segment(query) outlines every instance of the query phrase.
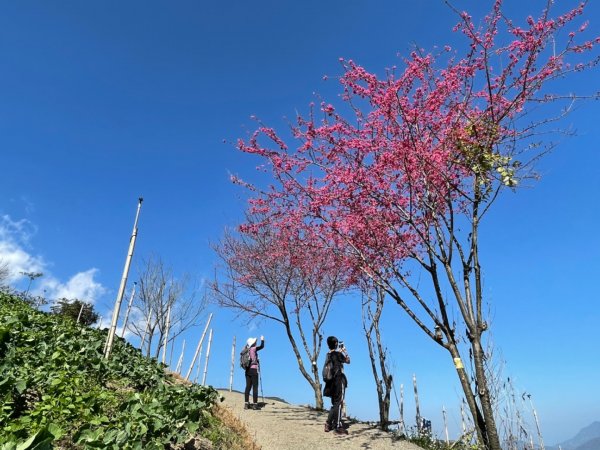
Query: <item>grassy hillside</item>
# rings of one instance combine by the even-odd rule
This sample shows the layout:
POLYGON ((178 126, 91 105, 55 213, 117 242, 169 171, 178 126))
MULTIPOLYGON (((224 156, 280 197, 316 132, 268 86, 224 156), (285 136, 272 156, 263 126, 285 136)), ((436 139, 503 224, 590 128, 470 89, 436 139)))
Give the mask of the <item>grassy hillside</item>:
POLYGON ((70 319, 36 310, 18 297, 0 292, 0 450, 59 449, 183 449, 186 442, 186 448, 199 448, 196 442, 211 440, 214 448, 244 448, 238 433, 234 432, 217 417, 219 394, 211 387, 181 384, 165 373, 162 366, 155 361, 141 356, 140 351, 117 337, 110 360, 106 361, 102 354, 107 332, 80 326, 70 319))

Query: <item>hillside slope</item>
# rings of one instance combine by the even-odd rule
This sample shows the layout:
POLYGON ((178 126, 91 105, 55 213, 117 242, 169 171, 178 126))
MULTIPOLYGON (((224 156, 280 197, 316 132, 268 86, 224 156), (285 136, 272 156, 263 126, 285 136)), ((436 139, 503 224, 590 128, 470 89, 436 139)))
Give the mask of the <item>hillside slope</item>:
POLYGON ((19 450, 56 448, 69 449, 99 448, 106 449, 180 449, 187 443, 186 448, 244 449, 238 434, 230 432, 213 413, 220 396, 214 388, 176 383, 155 360, 142 357, 141 352, 118 337, 109 361, 102 358, 106 332, 78 325, 68 318, 38 311, 16 296, 0 292, 0 450, 19 450))

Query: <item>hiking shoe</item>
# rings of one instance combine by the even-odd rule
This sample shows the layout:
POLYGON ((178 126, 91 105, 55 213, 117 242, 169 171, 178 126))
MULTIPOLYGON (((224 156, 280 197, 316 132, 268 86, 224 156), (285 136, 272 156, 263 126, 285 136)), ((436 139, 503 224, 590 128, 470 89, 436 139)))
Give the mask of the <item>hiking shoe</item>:
POLYGON ((244 404, 244 408, 245 410, 249 409, 253 409, 250 403, 246 403, 244 404))
POLYGON ((335 429, 335 434, 340 435, 347 435, 348 433, 348 432, 345 428, 341 427, 335 429))
POLYGON ((329 423, 325 423, 324 428, 324 432, 329 432, 331 431, 331 427, 330 427, 329 423))
POLYGON ((260 407, 258 403, 254 403, 251 405, 251 409, 256 410, 260 410, 260 407))

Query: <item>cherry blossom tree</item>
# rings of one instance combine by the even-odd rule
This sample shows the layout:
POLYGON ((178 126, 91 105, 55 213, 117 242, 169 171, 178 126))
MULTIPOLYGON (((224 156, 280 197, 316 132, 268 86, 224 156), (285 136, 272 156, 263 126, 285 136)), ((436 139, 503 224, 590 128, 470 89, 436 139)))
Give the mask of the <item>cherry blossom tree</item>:
POLYGON ((538 19, 529 16, 521 26, 502 15, 502 1, 496 0, 491 11, 478 26, 468 13, 460 12, 455 31, 467 37, 464 55, 448 46, 430 53, 418 48, 402 61, 403 70, 392 68, 380 77, 351 60, 342 60, 342 106, 321 102, 291 128, 293 147, 277 132, 261 123, 255 133, 238 143, 241 151, 264 157, 275 182, 265 190, 253 185, 249 209, 264 215, 264 221, 248 225, 254 232, 262 227, 297 231, 313 238, 313 244, 342 255, 347 274, 370 279, 393 299, 431 340, 446 349, 456 371, 474 422, 477 439, 487 449, 500 450, 500 439, 486 369, 485 335, 488 329, 480 256, 480 225, 502 190, 519 188, 525 179, 535 177, 535 163, 552 145, 544 142, 540 133, 566 112, 576 97, 553 91, 554 80, 596 66, 598 37, 586 38, 585 3, 552 19, 550 0, 538 19), (555 107, 553 114, 538 107, 555 107), (425 277, 430 285, 423 287, 425 277))
POLYGON ((362 292, 363 296, 362 301, 362 317, 363 329, 367 343, 371 367, 375 383, 377 393, 379 412, 379 426, 382 430, 387 431, 389 426, 389 413, 391 402, 392 383, 393 379, 387 363, 387 358, 388 352, 383 342, 381 334, 380 321, 383 311, 385 296, 385 291, 381 286, 377 285, 373 287, 363 285, 362 292))
POLYGON ((302 375, 314 391, 316 409, 323 409, 323 401, 320 369, 317 364, 323 341, 322 329, 333 301, 345 287, 345 278, 332 253, 306 244, 302 236, 295 235, 289 230, 279 230, 266 227, 256 228, 251 224, 244 228, 244 233, 238 236, 228 232, 215 249, 224 264, 225 270, 213 284, 214 294, 220 306, 234 309, 250 321, 256 317, 275 321, 283 326, 302 375))

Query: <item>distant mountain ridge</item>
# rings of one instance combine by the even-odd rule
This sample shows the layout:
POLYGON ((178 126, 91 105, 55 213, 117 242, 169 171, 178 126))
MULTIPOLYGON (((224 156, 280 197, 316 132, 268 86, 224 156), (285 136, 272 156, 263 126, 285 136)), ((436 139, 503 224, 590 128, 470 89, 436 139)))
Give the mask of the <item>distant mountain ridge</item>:
POLYGON ((582 429, 572 438, 554 446, 550 446, 546 447, 546 450, 570 450, 600 450, 600 421, 596 421, 582 429))
POLYGON ((600 437, 591 440, 577 447, 575 450, 600 450, 600 437))

